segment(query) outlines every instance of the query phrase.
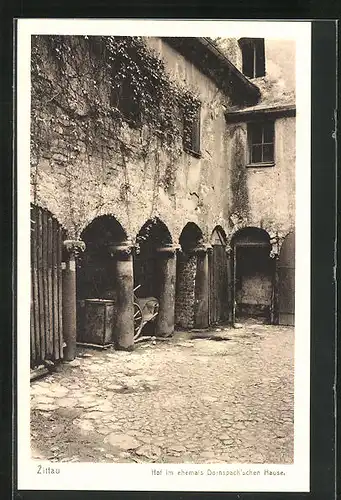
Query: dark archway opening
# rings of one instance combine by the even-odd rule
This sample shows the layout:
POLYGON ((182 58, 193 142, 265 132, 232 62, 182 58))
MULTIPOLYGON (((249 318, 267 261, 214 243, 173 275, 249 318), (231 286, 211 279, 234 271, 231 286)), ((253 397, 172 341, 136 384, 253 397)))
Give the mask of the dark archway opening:
POLYGON ((271 315, 273 306, 274 276, 274 261, 270 257, 271 244, 269 235, 265 230, 252 227, 239 230, 234 236, 232 240, 233 255, 234 259, 233 264, 233 269, 234 273, 233 278, 233 319, 241 321, 253 318, 261 322, 269 323, 271 319, 271 315))
POLYGON ((80 238, 85 242, 86 246, 85 252, 80 257, 78 266, 77 281, 77 295, 79 299, 93 298, 110 299, 115 299, 116 287, 114 272, 113 259, 110 255, 108 248, 109 245, 119 245, 126 241, 127 235, 119 222, 112 216, 100 216, 92 221, 83 231, 80 238))
MULTIPOLYGON (((139 245, 139 251, 134 258, 134 284, 135 294, 138 299, 156 298, 159 302, 164 283, 162 283, 164 276, 162 269, 161 255, 157 250, 166 246, 170 246, 172 242, 171 234, 166 226, 159 218, 149 220, 143 225, 138 234, 136 240, 139 245)), ((156 320, 147 322, 143 328, 143 333, 146 335, 155 333, 156 320)))
POLYGON ((183 328, 187 329, 195 327, 196 297, 196 293, 198 260, 198 256, 195 252, 195 249, 203 245, 203 234, 199 227, 194 222, 188 222, 182 231, 179 240, 182 252, 178 255, 176 273, 176 288, 175 311, 175 325, 179 328, 183 328))
POLYGON ((82 232, 81 239, 87 244, 84 252, 79 258, 77 264, 77 341, 102 345, 112 343, 114 339, 114 331, 118 316, 122 312, 119 305, 120 281, 117 271, 117 256, 110 256, 109 246, 118 245, 126 241, 127 235, 118 221, 112 216, 100 216, 92 221, 82 232))

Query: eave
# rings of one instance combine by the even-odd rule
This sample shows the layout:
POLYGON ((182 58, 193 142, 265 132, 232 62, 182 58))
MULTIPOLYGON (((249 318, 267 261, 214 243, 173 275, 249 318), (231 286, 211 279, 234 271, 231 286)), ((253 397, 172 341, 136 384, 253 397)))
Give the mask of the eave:
POLYGON ((269 118, 296 117, 296 106, 292 104, 289 105, 267 106, 259 105, 240 110, 231 111, 226 111, 225 116, 227 123, 231 123, 246 122, 260 120, 265 118, 269 118))
POLYGON ((240 106, 248 106, 255 105, 260 99, 260 91, 257 86, 248 80, 210 40, 204 37, 162 37, 162 39, 185 57, 197 67, 200 71, 213 80, 216 84, 226 95, 230 97, 233 104, 240 106))

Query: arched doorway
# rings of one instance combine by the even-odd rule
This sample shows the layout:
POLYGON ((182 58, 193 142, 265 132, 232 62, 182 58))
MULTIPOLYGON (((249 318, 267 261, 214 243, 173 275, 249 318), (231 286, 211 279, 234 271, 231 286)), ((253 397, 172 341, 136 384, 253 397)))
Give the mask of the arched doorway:
POLYGON ((291 232, 284 239, 280 252, 278 262, 278 300, 279 324, 284 325, 295 325, 295 233, 291 232))
POLYGON ((180 328, 186 328, 200 327, 204 324, 208 325, 208 289, 206 294, 201 292, 204 284, 203 279, 205 275, 205 269, 206 261, 203 259, 205 252, 203 248, 203 235, 201 230, 194 222, 188 222, 182 230, 179 240, 181 247, 181 252, 178 257, 177 262, 176 296, 175 307, 175 317, 176 325, 180 328))
POLYGON ((233 302, 232 315, 233 321, 238 320, 247 320, 251 318, 256 319, 261 322, 270 322, 273 307, 274 275, 274 261, 270 257, 271 244, 269 235, 265 230, 253 227, 248 227, 238 231, 232 238, 233 260, 233 302))
POLYGON ((133 319, 133 271, 131 249, 127 241, 127 234, 117 220, 112 216, 105 215, 96 218, 83 230, 81 237, 86 245, 85 251, 79 260, 77 276, 78 320, 79 330, 76 335, 82 342, 100 344, 105 344, 114 342, 117 349, 131 349, 133 345, 134 326, 133 319))
POLYGON ((134 286, 137 299, 156 298, 159 303, 158 313, 154 321, 147 323, 144 327, 144 333, 153 334, 160 336, 168 336, 172 334, 174 330, 174 311, 175 289, 175 250, 172 245, 172 240, 171 235, 166 225, 159 218, 155 218, 149 220, 143 225, 138 234, 136 240, 139 245, 139 251, 134 258, 134 286))
POLYGON ((110 299, 114 299, 117 293, 117 283, 113 278, 113 272, 112 259, 108 250, 108 245, 119 245, 126 241, 127 235, 119 222, 112 216, 105 215, 96 218, 84 229, 81 235, 81 239, 85 242, 86 246, 85 252, 81 256, 79 260, 79 267, 77 275, 77 295, 80 300, 88 298, 110 299))
POLYGON ((230 311, 230 265, 229 259, 226 250, 226 235, 223 229, 218 225, 213 231, 211 236, 212 254, 210 260, 210 276, 209 299, 209 321, 211 325, 223 323, 229 319, 230 311))

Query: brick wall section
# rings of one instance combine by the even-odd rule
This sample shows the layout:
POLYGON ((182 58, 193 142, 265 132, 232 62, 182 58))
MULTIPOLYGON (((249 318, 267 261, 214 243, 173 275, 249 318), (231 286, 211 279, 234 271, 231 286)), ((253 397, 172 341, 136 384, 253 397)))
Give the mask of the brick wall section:
POLYGON ((177 261, 176 291, 175 312, 175 326, 183 328, 193 328, 194 324, 195 285, 195 281, 197 265, 197 259, 196 255, 189 256, 185 254, 179 254, 177 261))

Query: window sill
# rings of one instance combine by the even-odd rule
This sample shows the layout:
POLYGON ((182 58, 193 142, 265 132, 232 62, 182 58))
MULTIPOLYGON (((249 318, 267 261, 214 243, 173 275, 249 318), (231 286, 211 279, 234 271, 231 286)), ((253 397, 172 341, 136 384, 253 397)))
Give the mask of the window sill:
POLYGON ((198 152, 193 150, 189 148, 184 147, 184 151, 189 154, 197 158, 201 158, 202 156, 202 155, 200 151, 198 152))
POLYGON ((275 166, 275 162, 261 162, 259 163, 251 163, 246 165, 247 168, 258 168, 269 167, 273 167, 275 166))

